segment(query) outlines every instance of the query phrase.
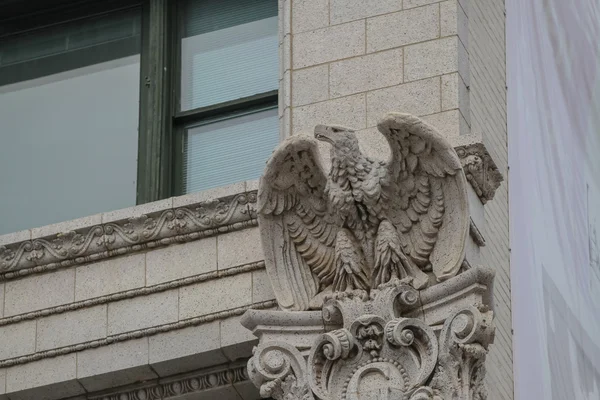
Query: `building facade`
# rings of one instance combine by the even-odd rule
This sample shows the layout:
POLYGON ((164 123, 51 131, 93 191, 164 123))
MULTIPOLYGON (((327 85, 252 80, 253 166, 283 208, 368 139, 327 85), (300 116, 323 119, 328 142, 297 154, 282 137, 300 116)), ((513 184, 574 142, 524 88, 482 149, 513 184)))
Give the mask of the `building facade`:
POLYGON ((337 124, 355 128, 362 150, 375 159, 386 159, 390 152, 376 128, 378 118, 391 111, 411 113, 432 124, 457 151, 468 181, 470 226, 465 260, 467 267, 486 266, 495 270, 493 298, 496 335, 486 360, 488 399, 514 399, 508 196, 508 164, 505 5, 503 0, 307 0, 215 1, 209 0, 121 2, 47 2, 34 11, 25 1, 4 0, 0 26, 0 128, 2 132, 2 173, 0 263, 0 399, 56 400, 61 399, 259 399, 259 392, 249 380, 246 364, 258 339, 239 323, 245 311, 277 309, 277 302, 266 272, 257 223, 257 180, 273 148, 288 136, 310 134, 316 124, 337 124), (33 160, 18 173, 8 167, 25 163, 25 154, 33 160), (32 148, 41 131, 48 134, 32 148))

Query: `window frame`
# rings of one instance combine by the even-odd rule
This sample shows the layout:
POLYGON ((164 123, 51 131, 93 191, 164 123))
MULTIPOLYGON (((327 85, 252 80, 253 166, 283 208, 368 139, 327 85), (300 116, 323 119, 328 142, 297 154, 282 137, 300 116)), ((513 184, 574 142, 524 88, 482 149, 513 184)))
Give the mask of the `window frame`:
POLYGON ((172 2, 176 18, 176 27, 173 46, 173 77, 174 87, 172 93, 173 148, 172 152, 173 158, 171 163, 173 170, 171 175, 172 181, 172 195, 183 195, 185 184, 183 177, 184 156, 186 135, 186 129, 193 123, 199 124, 233 118, 241 111, 258 111, 264 108, 276 107, 278 103, 278 89, 220 103, 184 111, 181 111, 181 78, 182 39, 184 35, 184 21, 183 8, 180 1, 172 2))
POLYGON ((0 0, 0 38, 74 20, 83 19, 108 13, 120 12, 139 7, 141 11, 141 33, 137 165, 136 204, 142 204, 184 194, 183 161, 186 129, 191 124, 230 118, 243 110, 254 111, 278 106, 278 89, 247 97, 185 111, 180 111, 181 47, 182 32, 184 28, 182 15, 183 9, 176 0, 106 0, 102 2, 91 0, 0 0))
MULTIPOLYGON (((184 111, 180 111, 181 87, 181 39, 183 35, 183 9, 179 1, 159 0, 145 0, 149 15, 162 15, 160 21, 142 18, 142 42, 144 43, 145 26, 149 27, 148 37, 156 39, 154 43, 148 43, 148 51, 157 50, 161 45, 171 47, 168 56, 162 60, 162 67, 170 72, 165 78, 164 96, 157 96, 162 103, 159 109, 165 112, 164 119, 169 121, 167 125, 160 126, 160 117, 148 107, 144 108, 146 122, 163 129, 163 141, 156 138, 152 141, 153 146, 140 146, 139 160, 145 160, 138 165, 138 204, 184 194, 183 170, 186 129, 193 123, 213 122, 233 117, 240 111, 276 107, 278 103, 278 89, 225 102, 184 111), (152 176, 151 183, 140 184, 144 177, 148 178, 152 176), (160 160, 154 158, 152 154, 160 154, 160 160), (160 40, 161 32, 165 36, 160 40)), ((142 66, 145 65, 143 55, 145 49, 143 45, 142 52, 142 66)), ((151 83, 160 77, 150 76, 151 83)), ((148 132, 152 135, 158 135, 158 132, 148 132)))

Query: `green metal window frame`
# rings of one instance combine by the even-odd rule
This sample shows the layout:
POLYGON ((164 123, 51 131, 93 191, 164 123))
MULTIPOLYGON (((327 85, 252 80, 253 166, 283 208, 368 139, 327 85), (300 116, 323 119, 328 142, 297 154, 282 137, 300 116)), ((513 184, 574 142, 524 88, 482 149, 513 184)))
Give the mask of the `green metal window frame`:
POLYGON ((142 15, 139 126, 136 203, 141 204, 183 194, 183 153, 185 137, 185 127, 191 124, 228 118, 237 113, 247 110, 251 111, 277 106, 278 98, 277 90, 248 97, 182 112, 179 107, 181 36, 182 23, 181 10, 176 0, 105 0, 101 2, 92 0, 0 0, 0 38, 54 24, 140 7, 142 15))
POLYGON ((259 94, 222 103, 180 112, 181 39, 183 28, 182 7, 178 7, 179 2, 170 0, 147 0, 145 4, 146 8, 142 22, 143 37, 147 30, 148 43, 143 40, 142 57, 142 76, 149 77, 142 84, 142 97, 148 102, 141 107, 140 121, 146 123, 143 136, 140 129, 140 150, 138 158, 138 204, 182 194, 184 189, 183 176, 183 153, 185 146, 185 128, 191 123, 198 123, 228 118, 244 110, 256 110, 267 107, 276 107, 278 102, 278 90, 259 94), (155 59, 144 61, 144 49, 146 54, 150 54, 155 59), (148 74, 144 74, 144 66, 148 69, 148 74))

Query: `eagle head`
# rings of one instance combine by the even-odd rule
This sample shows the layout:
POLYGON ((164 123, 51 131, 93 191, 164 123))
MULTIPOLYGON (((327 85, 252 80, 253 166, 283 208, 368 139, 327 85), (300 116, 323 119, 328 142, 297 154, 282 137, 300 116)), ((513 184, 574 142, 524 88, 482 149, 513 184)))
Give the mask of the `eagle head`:
POLYGON ((332 156, 342 157, 355 156, 361 155, 357 139, 354 130, 344 127, 333 125, 317 125, 314 131, 314 135, 317 140, 323 141, 332 144, 332 156))

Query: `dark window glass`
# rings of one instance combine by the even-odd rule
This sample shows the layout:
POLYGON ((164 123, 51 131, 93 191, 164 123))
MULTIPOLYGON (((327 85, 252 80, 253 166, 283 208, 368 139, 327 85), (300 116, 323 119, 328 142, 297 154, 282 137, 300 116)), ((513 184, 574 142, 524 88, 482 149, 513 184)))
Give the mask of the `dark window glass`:
POLYGON ((132 9, 62 24, 0 39, 0 132, 2 139, 0 147, 0 234, 71 219, 134 205, 136 192, 140 64, 140 9, 132 9))

